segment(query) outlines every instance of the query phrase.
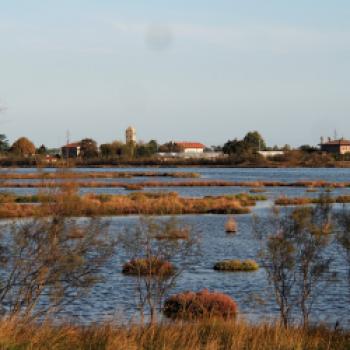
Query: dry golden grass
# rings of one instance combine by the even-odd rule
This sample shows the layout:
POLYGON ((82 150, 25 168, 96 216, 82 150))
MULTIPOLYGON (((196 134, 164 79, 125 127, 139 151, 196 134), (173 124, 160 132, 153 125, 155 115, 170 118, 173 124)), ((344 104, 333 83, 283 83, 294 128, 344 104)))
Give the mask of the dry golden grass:
POLYGON ((36 204, 31 204, 5 203, 0 205, 0 218, 5 218, 35 216, 47 216, 59 211, 62 215, 73 216, 91 216, 124 215, 154 215, 199 214, 215 213, 218 214, 242 214, 251 212, 249 207, 255 205, 255 200, 252 196, 240 194, 236 196, 206 197, 204 198, 191 198, 181 197, 176 193, 153 193, 137 192, 126 195, 105 195, 89 194, 82 196, 77 195, 74 189, 65 188, 63 191, 46 198, 44 202, 36 204))
POLYGON ((198 322, 171 322, 163 324, 145 327, 135 325, 121 326, 110 324, 104 324, 88 326, 65 325, 57 326, 46 324, 40 326, 28 324, 23 325, 17 320, 0 322, 0 348, 10 350, 65 350, 69 349, 80 350, 234 350, 341 350, 350 348, 350 332, 330 330, 324 327, 319 327, 307 330, 293 327, 285 329, 277 325, 267 324, 253 325, 240 321, 226 321, 219 319, 211 319, 198 322))

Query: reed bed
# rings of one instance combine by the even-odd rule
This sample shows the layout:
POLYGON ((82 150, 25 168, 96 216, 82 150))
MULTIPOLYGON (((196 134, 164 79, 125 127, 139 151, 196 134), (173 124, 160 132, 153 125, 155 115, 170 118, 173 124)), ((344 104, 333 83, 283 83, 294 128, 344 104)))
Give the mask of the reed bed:
POLYGON ((283 206, 294 205, 292 206, 299 205, 317 204, 326 202, 331 204, 338 203, 350 203, 350 195, 338 195, 340 196, 332 197, 320 198, 298 197, 281 197, 276 199, 275 201, 275 205, 283 206))
POLYGON ((171 322, 148 326, 128 325, 121 325, 110 323, 86 326, 79 326, 72 324, 55 325, 47 323, 41 325, 33 324, 22 325, 18 320, 0 322, 0 339, 1 349, 15 350, 31 350, 35 349, 48 350, 64 350, 68 349, 89 350, 187 350, 287 350, 297 349, 310 350, 341 350, 350 348, 350 335, 348 331, 333 330, 320 326, 315 328, 305 329, 294 327, 286 329, 276 324, 264 323, 257 325, 252 325, 242 321, 235 321, 216 319, 209 319, 196 322, 171 322))
MULTIPOLYGON (((136 184, 142 188, 153 187, 157 188, 164 187, 248 187, 252 188, 253 186, 255 192, 258 192, 258 188, 262 189, 270 187, 294 187, 317 188, 323 188, 329 190, 336 188, 346 188, 350 187, 350 182, 336 182, 314 181, 285 182, 271 181, 248 182, 240 181, 205 180, 199 180, 193 181, 147 181, 139 182, 136 184)), ((0 183, 0 188, 34 188, 57 187, 61 185, 60 183, 53 181, 31 182, 18 182, 4 181, 0 183)), ((76 181, 76 185, 79 187, 92 188, 128 188, 131 183, 120 182, 116 181, 112 182, 82 181, 76 181)))
MULTIPOLYGON (((213 197, 195 198, 180 197, 177 193, 172 192, 168 193, 155 193, 135 192, 128 195, 107 195, 89 194, 80 196, 75 193, 62 193, 47 195, 45 202, 30 204, 20 204, 15 201, 4 203, 0 205, 0 218, 26 217, 29 216, 47 216, 59 211, 62 215, 71 216, 87 216, 130 215, 166 215, 189 214, 206 214, 210 213, 219 214, 245 214, 250 212, 250 206, 254 206, 256 202, 254 196, 245 195, 213 197)), ((22 203, 24 200, 22 195, 22 203)))
POLYGON ((69 172, 60 171, 56 172, 47 172, 25 173, 0 173, 0 179, 16 180, 25 179, 29 180, 30 179, 105 179, 123 178, 146 177, 160 177, 183 178, 199 178, 200 174, 192 172, 153 172, 149 171, 145 172, 102 172, 69 172))

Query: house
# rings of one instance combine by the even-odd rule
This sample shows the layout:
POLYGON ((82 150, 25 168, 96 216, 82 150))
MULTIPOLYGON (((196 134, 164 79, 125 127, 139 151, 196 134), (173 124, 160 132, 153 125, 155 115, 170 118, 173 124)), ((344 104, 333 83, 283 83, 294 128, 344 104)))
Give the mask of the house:
POLYGON ((175 142, 176 149, 177 147, 181 153, 189 153, 194 154, 203 153, 204 151, 205 146, 203 144, 195 142, 175 142))
POLYGON ((331 140, 329 137, 327 142, 324 142, 321 140, 320 148, 321 146, 321 151, 331 153, 342 155, 348 153, 350 153, 350 140, 341 139, 335 140, 331 140))
POLYGON ((257 152, 265 158, 270 158, 272 157, 284 155, 284 151, 278 150, 270 150, 266 151, 259 151, 257 152))
POLYGON ((74 142, 76 143, 70 143, 65 145, 61 147, 61 152, 63 157, 66 158, 75 158, 79 157, 81 148, 81 146, 79 142, 74 142))

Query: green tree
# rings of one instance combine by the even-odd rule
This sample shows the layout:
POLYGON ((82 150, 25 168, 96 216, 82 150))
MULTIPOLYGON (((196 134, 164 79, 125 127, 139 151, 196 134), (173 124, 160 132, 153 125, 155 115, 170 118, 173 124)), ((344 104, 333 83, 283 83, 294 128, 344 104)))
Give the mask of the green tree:
POLYGON ((82 140, 81 139, 80 146, 81 156, 85 159, 97 157, 98 155, 98 150, 96 141, 90 138, 86 138, 82 140))
POLYGON ((45 145, 43 144, 37 149, 37 153, 41 155, 44 155, 48 153, 48 151, 45 145))
POLYGON ((257 131, 253 131, 247 133, 244 138, 243 141, 247 148, 252 149, 255 151, 262 150, 263 150, 266 148, 266 144, 263 138, 259 132, 257 131))
POLYGON ((99 148, 100 148, 100 152, 102 156, 102 157, 109 158, 113 156, 114 154, 114 148, 112 144, 110 143, 106 143, 108 144, 101 144, 99 148))
POLYGON ((237 154, 245 152, 248 150, 245 143, 241 140, 235 139, 234 140, 230 140, 225 143, 223 147, 223 152, 226 154, 237 154))
POLYGON ((18 139, 11 145, 10 152, 14 154, 23 156, 34 155, 36 150, 35 146, 34 145, 30 140, 25 137, 22 137, 18 139))
POLYGON ((3 153, 8 151, 9 149, 9 143, 7 139, 6 135, 2 134, 0 134, 0 153, 3 153))

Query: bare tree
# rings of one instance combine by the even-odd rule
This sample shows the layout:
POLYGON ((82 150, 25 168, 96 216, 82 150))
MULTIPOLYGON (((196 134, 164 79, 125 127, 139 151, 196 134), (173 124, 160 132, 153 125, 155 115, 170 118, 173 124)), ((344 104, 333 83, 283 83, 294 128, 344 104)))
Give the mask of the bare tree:
POLYGON ((271 215, 266 221, 259 218, 255 218, 254 223, 254 228, 258 238, 264 243, 267 238, 267 243, 263 245, 260 254, 263 259, 268 281, 273 286, 275 300, 278 306, 282 325, 287 328, 291 320, 291 314, 295 304, 295 298, 293 292, 296 279, 296 272, 295 267, 296 263, 295 254, 295 247, 289 239, 289 232, 287 222, 287 218, 281 215, 278 209, 274 208, 271 215))
POLYGON ((155 323, 157 319, 157 313, 161 310, 164 299, 168 293, 175 285, 178 278, 187 266, 195 261, 199 254, 199 237, 192 227, 182 227, 177 220, 173 218, 165 221, 152 218, 141 218, 139 224, 132 229, 127 231, 121 235, 121 243, 130 259, 130 261, 124 265, 124 272, 134 275, 136 282, 137 303, 143 323, 145 312, 149 312, 150 316, 150 322, 155 323))
POLYGON ((345 257, 347 264, 348 274, 348 278, 349 288, 350 286, 350 213, 348 209, 344 206, 342 210, 337 216, 337 226, 338 230, 337 235, 337 240, 339 243, 341 247, 345 257))
POLYGON ((109 224, 96 219, 88 219, 83 222, 57 215, 52 218, 30 220, 21 223, 17 222, 9 226, 4 225, 0 226, 0 261, 3 272, 0 276, 0 299, 3 314, 7 316, 21 316, 23 320, 30 320, 50 315, 61 310, 68 303, 88 292, 95 283, 101 280, 99 269, 113 253, 116 244, 110 237, 108 230, 109 224))
POLYGON ((274 209, 274 216, 263 225, 256 220, 255 227, 259 238, 263 238, 263 233, 272 232, 267 238, 267 242, 262 249, 262 253, 268 278, 274 289, 276 301, 280 311, 281 321, 286 328, 290 322, 291 312, 296 306, 300 309, 303 325, 308 326, 309 318, 313 305, 320 293, 323 282, 331 281, 330 267, 331 259, 325 255, 325 251, 329 243, 329 234, 332 229, 329 201, 325 198, 321 199, 320 204, 315 207, 304 207, 281 211, 274 209))
POLYGON ((315 208, 307 207, 295 209, 292 214, 292 230, 293 236, 291 237, 297 253, 296 257, 297 261, 298 272, 297 287, 298 300, 302 315, 304 327, 308 326, 309 322, 309 318, 313 305, 320 293, 322 281, 330 280, 328 274, 330 271, 330 265, 332 258, 326 257, 325 250, 329 243, 330 226, 328 225, 329 221, 324 217, 323 208, 317 207, 315 208))

